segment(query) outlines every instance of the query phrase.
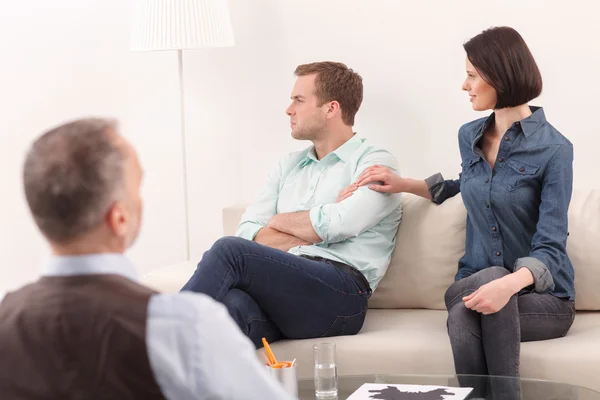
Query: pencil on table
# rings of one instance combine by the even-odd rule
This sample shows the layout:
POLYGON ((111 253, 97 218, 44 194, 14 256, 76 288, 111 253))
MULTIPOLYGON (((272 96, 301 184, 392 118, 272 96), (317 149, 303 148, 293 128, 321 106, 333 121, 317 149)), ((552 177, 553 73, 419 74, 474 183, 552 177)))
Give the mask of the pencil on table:
POLYGON ((275 364, 278 362, 277 361, 267 341, 266 340, 263 336, 262 341, 269 360, 271 364, 275 364))

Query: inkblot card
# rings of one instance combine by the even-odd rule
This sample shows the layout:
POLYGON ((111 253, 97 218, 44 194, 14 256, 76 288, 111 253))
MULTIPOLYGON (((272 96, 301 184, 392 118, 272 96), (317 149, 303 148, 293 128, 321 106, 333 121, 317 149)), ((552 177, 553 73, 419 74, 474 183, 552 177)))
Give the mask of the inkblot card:
POLYGON ((464 400, 472 390, 472 388, 462 388, 434 386, 409 385, 399 384, 372 384, 368 383, 363 385, 348 398, 348 400, 464 400))

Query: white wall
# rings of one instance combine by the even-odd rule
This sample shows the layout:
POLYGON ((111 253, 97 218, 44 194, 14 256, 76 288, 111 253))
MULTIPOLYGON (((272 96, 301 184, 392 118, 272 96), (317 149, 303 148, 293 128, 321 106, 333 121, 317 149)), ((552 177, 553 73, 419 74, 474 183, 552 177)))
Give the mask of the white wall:
POLYGON ((25 152, 32 140, 47 128, 71 118, 92 115, 117 117, 121 120, 123 133, 137 146, 146 175, 143 190, 145 201, 144 223, 141 235, 130 254, 141 272, 183 260, 184 249, 183 232, 181 157, 177 79, 177 60, 174 53, 133 53, 129 51, 129 3, 121 0, 36 0, 25 2, 3 2, 0 14, 0 116, 0 180, 1 184, 0 207, 0 290, 14 287, 34 278, 39 271, 39 266, 48 251, 28 212, 22 190, 21 169, 25 152))
MULTIPOLYGON (((301 63, 323 60, 342 61, 359 72, 364 79, 365 95, 355 128, 359 133, 388 148, 397 156, 403 175, 421 178, 441 170, 448 177, 457 176, 461 165, 457 145, 457 132, 461 124, 487 114, 472 112, 467 96, 460 88, 464 78, 464 42, 490 26, 509 25, 518 30, 529 45, 540 67, 544 81, 543 95, 530 104, 544 106, 549 121, 571 140, 575 147, 575 186, 597 184, 595 157, 600 141, 594 121, 597 94, 600 90, 600 19, 593 1, 496 0, 483 2, 426 0, 417 2, 390 0, 367 1, 357 0, 309 0, 297 1, 265 0, 229 0, 237 44, 228 54, 228 59, 210 55, 213 73, 223 68, 223 73, 208 74, 210 67, 195 69, 196 79, 209 82, 204 93, 196 92, 206 99, 225 95, 222 89, 237 85, 237 89, 226 102, 211 105, 226 116, 227 124, 218 130, 218 135, 238 136, 237 173, 234 180, 219 181, 219 187, 228 189, 235 187, 236 201, 244 202, 252 200, 268 171, 283 154, 307 145, 290 139, 287 118, 284 113, 294 79, 293 70, 301 63)), ((196 53, 188 57, 188 65, 195 65, 200 55, 196 53)), ((189 115, 188 123, 199 123, 195 115, 189 115)))

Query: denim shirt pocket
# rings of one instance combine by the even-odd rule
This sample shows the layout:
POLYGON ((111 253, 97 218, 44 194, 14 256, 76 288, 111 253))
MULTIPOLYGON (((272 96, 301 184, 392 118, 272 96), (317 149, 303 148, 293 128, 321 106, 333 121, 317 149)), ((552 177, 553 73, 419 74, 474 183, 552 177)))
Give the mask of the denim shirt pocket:
POLYGON ((513 191, 521 187, 529 186, 533 181, 540 167, 535 165, 518 160, 509 160, 505 179, 505 183, 509 191, 513 191))
POLYGON ((474 156, 469 158, 465 158, 462 164, 461 183, 463 184, 472 178, 476 176, 477 167, 479 162, 482 160, 482 156, 474 156))

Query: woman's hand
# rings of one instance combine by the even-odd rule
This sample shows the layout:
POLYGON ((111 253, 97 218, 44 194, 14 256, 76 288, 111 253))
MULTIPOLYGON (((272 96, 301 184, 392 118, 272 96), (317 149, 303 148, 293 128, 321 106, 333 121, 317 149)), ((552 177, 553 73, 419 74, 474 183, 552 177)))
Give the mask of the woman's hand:
POLYGON ((395 174, 390 168, 376 165, 367 168, 358 179, 356 183, 359 186, 363 186, 369 184, 369 189, 380 192, 395 193, 407 192, 409 187, 409 179, 401 177, 395 174))
POLYGON ((504 308, 510 299, 515 293, 512 285, 504 278, 500 278, 483 285, 469 296, 463 297, 463 300, 466 307, 470 309, 485 315, 493 314, 504 308))

